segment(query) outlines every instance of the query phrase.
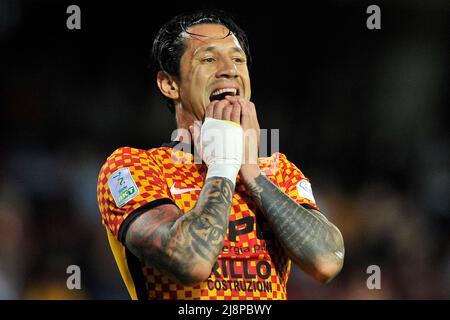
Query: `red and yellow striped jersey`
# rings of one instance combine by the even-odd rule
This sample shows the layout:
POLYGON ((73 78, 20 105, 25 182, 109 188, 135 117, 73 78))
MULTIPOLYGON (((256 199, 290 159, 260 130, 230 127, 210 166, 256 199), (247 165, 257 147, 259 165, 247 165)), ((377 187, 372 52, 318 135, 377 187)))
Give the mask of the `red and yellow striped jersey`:
MULTIPOLYGON (((194 286, 182 286, 174 282, 157 270, 138 260, 124 245, 126 231, 131 221, 140 214, 160 204, 172 203, 178 206, 183 214, 194 208, 204 183, 207 167, 203 164, 195 164, 191 153, 169 147, 154 148, 147 151, 128 147, 122 147, 113 152, 102 167, 98 178, 97 195, 103 223, 106 229, 110 245, 122 276, 132 299, 198 299, 221 300, 270 299, 286 299, 286 285, 290 268, 290 261, 271 231, 262 214, 238 177, 231 209, 228 229, 222 250, 207 280, 194 286)), ((284 192, 300 204, 318 209, 310 190, 309 181, 296 166, 287 160, 286 156, 280 153, 275 153, 271 157, 259 159, 260 170, 284 192)))

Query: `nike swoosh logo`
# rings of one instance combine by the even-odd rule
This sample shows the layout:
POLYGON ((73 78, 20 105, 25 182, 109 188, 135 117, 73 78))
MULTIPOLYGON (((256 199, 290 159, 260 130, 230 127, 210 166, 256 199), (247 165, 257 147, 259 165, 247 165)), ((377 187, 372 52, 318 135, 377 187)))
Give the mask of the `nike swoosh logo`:
POLYGON ((192 191, 201 190, 200 188, 191 188, 179 189, 175 187, 175 183, 171 186, 170 191, 172 195, 177 195, 192 191))

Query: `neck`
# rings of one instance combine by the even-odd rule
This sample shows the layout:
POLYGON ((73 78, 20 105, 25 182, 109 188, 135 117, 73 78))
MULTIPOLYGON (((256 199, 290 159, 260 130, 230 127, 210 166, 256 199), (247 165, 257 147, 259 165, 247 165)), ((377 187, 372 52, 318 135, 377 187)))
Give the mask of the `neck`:
POLYGON ((195 124, 193 123, 198 120, 196 118, 192 113, 187 111, 182 107, 181 103, 177 103, 175 106, 175 114, 177 126, 177 130, 176 137, 172 136, 172 140, 181 141, 187 143, 191 143, 189 127, 195 124))

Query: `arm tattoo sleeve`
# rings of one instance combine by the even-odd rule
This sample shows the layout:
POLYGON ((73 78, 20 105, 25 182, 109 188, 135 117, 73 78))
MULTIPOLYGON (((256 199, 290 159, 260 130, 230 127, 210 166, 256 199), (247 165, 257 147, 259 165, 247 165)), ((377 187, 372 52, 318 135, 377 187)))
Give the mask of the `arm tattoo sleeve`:
POLYGON ((313 265, 318 261, 336 263, 341 263, 344 255, 344 247, 342 237, 340 232, 333 224, 328 221, 326 217, 317 211, 314 212, 303 207, 296 202, 283 192, 266 177, 260 173, 253 181, 247 183, 247 187, 258 203, 278 239, 282 244, 291 258, 297 263, 307 268, 313 265))
POLYGON ((135 220, 128 231, 126 237, 127 247, 142 260, 143 260, 174 279, 182 283, 189 283, 194 266, 209 264, 212 267, 222 249, 227 229, 234 188, 233 183, 226 178, 212 177, 206 181, 195 207, 190 211, 182 215, 179 209, 172 205, 166 205, 155 208, 153 214, 144 214, 135 220), (171 210, 167 210, 165 206, 169 206, 171 210))

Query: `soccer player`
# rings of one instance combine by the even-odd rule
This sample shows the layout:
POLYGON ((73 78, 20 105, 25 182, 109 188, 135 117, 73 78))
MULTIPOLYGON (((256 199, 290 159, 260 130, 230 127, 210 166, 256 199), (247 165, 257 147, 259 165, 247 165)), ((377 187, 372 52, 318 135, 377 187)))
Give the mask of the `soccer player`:
POLYGON ((127 147, 119 148, 110 155, 100 171, 97 192, 99 206, 111 248, 128 291, 133 299, 287 299, 286 286, 292 260, 309 275, 321 282, 328 282, 339 273, 343 265, 344 247, 341 233, 319 210, 312 193, 310 182, 294 164, 278 152, 267 158, 257 158, 259 139, 246 139, 247 132, 256 132, 259 137, 259 127, 255 105, 250 101, 251 91, 248 67, 250 55, 246 34, 224 12, 204 10, 190 14, 183 14, 174 18, 161 28, 154 41, 153 52, 159 68, 156 79, 157 85, 175 113, 180 140, 160 147, 143 150, 127 147), (202 161, 195 161, 195 154, 199 154, 202 161))

